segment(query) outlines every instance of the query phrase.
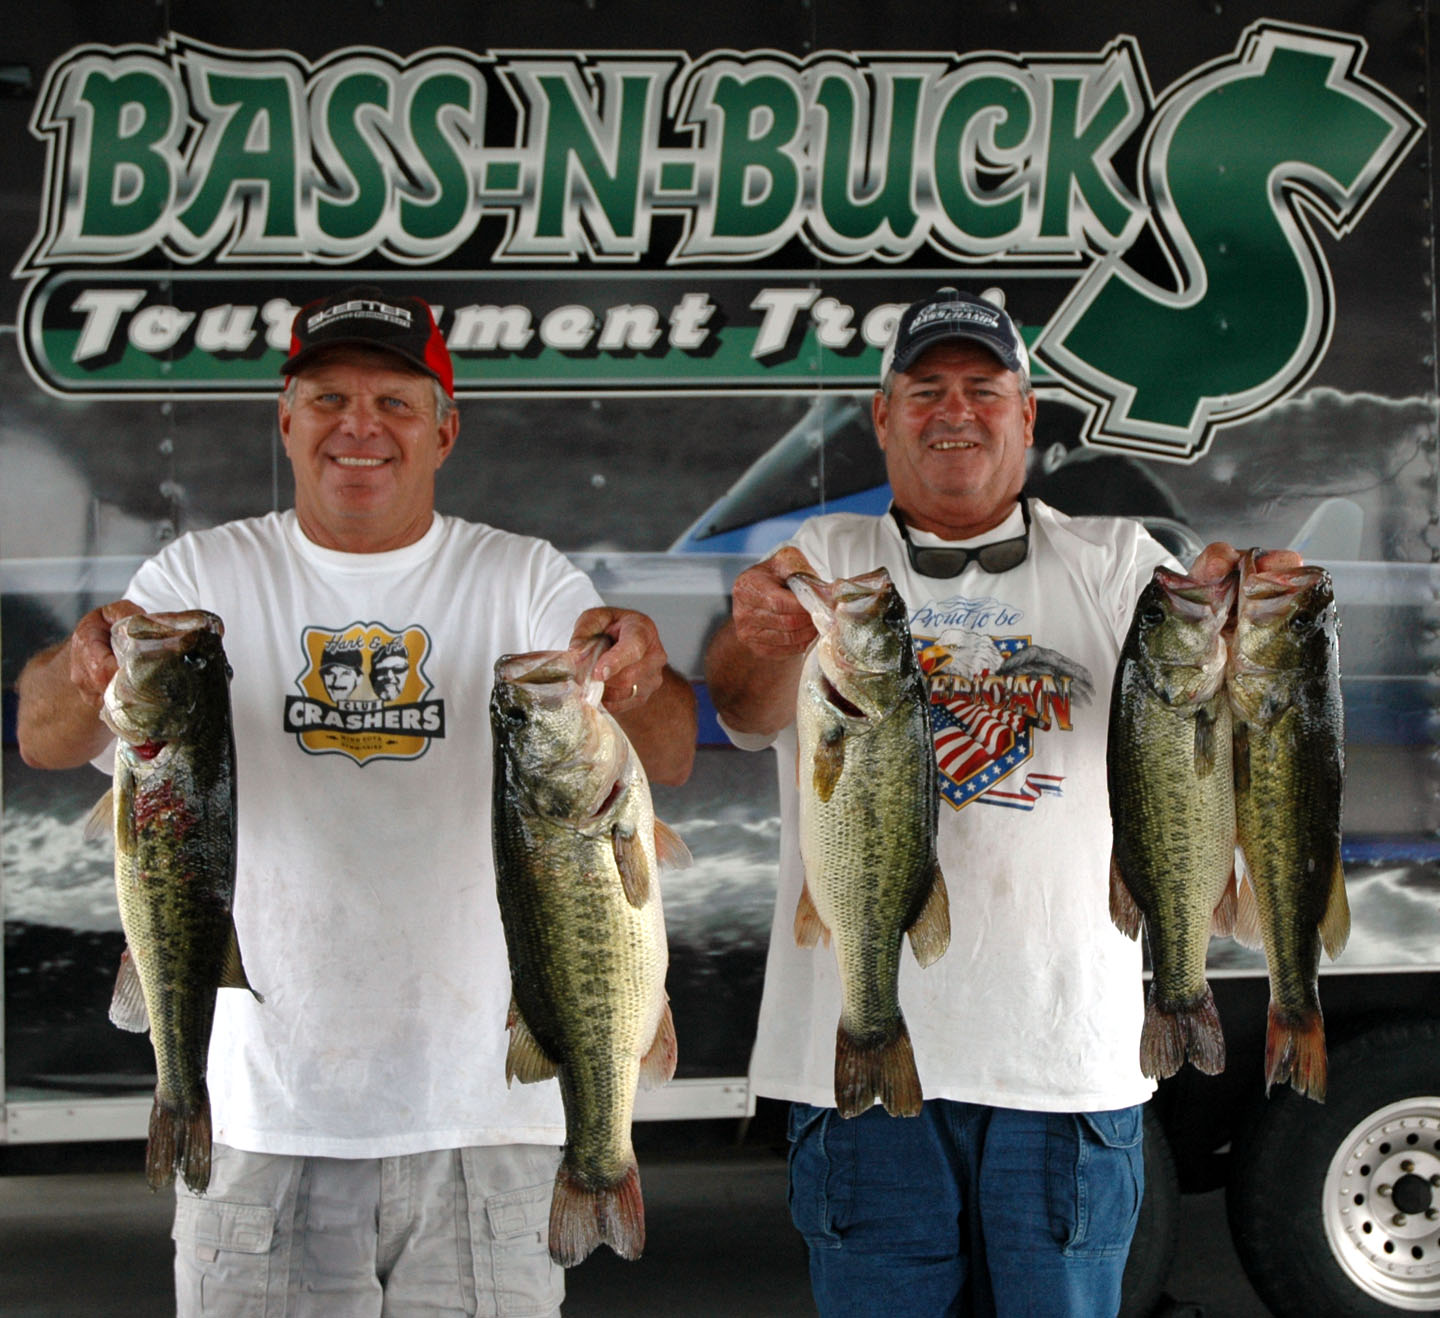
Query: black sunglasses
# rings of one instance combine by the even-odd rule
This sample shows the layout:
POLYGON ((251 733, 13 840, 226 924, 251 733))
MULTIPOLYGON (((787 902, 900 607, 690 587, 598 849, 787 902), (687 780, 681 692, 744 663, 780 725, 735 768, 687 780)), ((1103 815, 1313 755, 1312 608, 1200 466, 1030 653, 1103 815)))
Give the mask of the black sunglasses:
POLYGON ((890 510, 905 544, 911 566, 919 575, 935 578, 952 578, 960 574, 972 559, 986 572, 1001 573, 1019 566, 1027 558, 1030 518, 1027 501, 1023 497, 1020 501, 1024 530, 1021 535, 971 548, 959 547, 917 546, 911 539, 905 523, 898 510, 892 505, 890 510))

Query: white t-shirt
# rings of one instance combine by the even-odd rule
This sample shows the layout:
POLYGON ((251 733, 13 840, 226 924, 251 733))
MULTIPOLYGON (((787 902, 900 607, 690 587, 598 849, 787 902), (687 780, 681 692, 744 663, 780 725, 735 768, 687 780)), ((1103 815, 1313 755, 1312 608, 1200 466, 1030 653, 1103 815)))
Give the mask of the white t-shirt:
POLYGON ((224 620, 236 735, 239 832, 235 919, 248 978, 265 1002, 236 989, 219 992, 208 1069, 216 1140, 242 1149, 283 1154, 372 1158, 474 1144, 564 1142, 564 1122, 556 1082, 506 1087, 504 1065, 510 982, 495 889, 490 828, 492 760, 488 707, 494 664, 500 654, 566 647, 577 615, 601 601, 588 580, 544 541, 438 515, 421 541, 388 553, 349 554, 323 549, 305 538, 292 511, 186 535, 140 567, 126 595, 147 610, 208 608, 224 620))
MULTIPOLYGON (((1143 1013, 1141 949, 1112 926, 1107 907, 1111 841, 1104 753, 1113 673, 1135 604, 1155 565, 1174 561, 1134 520, 1069 517, 1033 499, 1029 554, 1020 567, 996 576, 971 563, 954 579, 915 575, 892 518, 829 514, 805 522, 792 541, 823 578, 852 577, 884 565, 908 604, 918 653, 931 686, 941 790, 939 854, 949 896, 952 940, 941 959, 922 971, 905 943, 899 991, 925 1097, 1046 1111, 1102 1111, 1144 1102, 1155 1086, 1139 1072, 1138 1049, 1143 1013)), ((803 874, 796 835, 796 732, 792 723, 775 738, 782 818, 781 874, 750 1081, 759 1095, 834 1107, 834 1050, 841 995, 833 950, 796 948, 792 926, 803 874)), ((1018 507, 1007 522, 968 545, 1020 535, 1024 525, 1018 507)), ((942 543, 915 531, 916 543, 942 543)))

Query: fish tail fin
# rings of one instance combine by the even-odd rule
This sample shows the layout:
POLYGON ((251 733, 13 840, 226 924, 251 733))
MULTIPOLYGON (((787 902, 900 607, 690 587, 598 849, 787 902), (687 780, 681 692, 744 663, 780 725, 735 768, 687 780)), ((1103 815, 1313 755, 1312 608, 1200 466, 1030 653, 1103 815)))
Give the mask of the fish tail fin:
POLYGON ((549 1250, 552 1258, 563 1267, 576 1266, 604 1242, 619 1256, 632 1261, 640 1257, 645 1243, 645 1219, 637 1166, 633 1157, 621 1179, 613 1184, 592 1186, 565 1164, 558 1170, 553 1192, 549 1228, 549 1250))
POLYGON ((1298 1012, 1285 1011, 1271 1001, 1268 1012, 1265 1057, 1267 1094, 1273 1085, 1287 1080, 1298 1092, 1319 1102, 1324 1102, 1327 1083, 1328 1062, 1322 1016, 1318 1008, 1308 1008, 1298 1012))
POLYGON ((181 1135, 177 1110, 157 1095, 153 1103, 149 1123, 146 1153, 146 1180, 153 1191, 173 1183, 181 1135))
POLYGON ((913 951, 920 966, 927 967, 938 959, 948 948, 950 937, 950 924, 948 892, 938 861, 933 865, 933 881, 922 909, 907 931, 913 951))
POLYGON ((1162 1078, 1175 1074, 1187 1058, 1199 1070, 1207 1074, 1219 1074, 1225 1066, 1225 1045, 1213 994, 1207 983, 1202 994, 1189 1002, 1161 1005, 1153 978, 1147 1000, 1140 1046, 1140 1061, 1143 1074, 1151 1078, 1162 1078))
POLYGON ((897 1017, 896 1028, 888 1037, 874 1043, 862 1043, 851 1034, 842 1020, 837 1029, 835 1083, 837 1109, 842 1117, 852 1117, 864 1113, 877 1098, 891 1116, 914 1116, 920 1113, 923 1097, 908 1030, 902 1017, 897 1017))
POLYGON ((1350 932, 1351 920, 1342 865, 1338 852, 1333 868, 1326 909, 1319 926, 1319 930, 1323 947, 1331 960, 1335 959, 1344 951, 1350 932))
POLYGON ((1121 932, 1132 939, 1137 939, 1140 932, 1143 916, 1126 883, 1116 860, 1112 852, 1110 867, 1109 909, 1112 922, 1121 932))
POLYGON ((198 1102, 189 1111, 177 1106, 157 1095, 152 1106, 148 1134, 146 1157, 146 1179, 153 1191, 172 1183, 178 1169, 189 1189, 200 1195, 209 1186, 212 1140, 211 1110, 207 1094, 202 1091, 198 1102))

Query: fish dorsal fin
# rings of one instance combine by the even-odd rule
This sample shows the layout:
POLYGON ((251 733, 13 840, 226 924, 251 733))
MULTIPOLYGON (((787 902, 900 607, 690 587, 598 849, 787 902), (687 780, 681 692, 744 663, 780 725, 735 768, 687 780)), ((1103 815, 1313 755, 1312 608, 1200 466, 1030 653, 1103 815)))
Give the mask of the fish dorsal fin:
POLYGON ((84 836, 87 841, 113 837, 114 823, 114 793, 112 789, 106 791, 99 799, 87 817, 84 829, 84 836))
POLYGON ((149 1018, 142 987, 134 960, 127 945, 122 952, 109 1014, 110 1021, 121 1029, 137 1033, 146 1033, 149 1029, 149 1018))
POLYGON ((656 857, 659 864, 671 869, 681 869, 690 867, 693 863, 693 857, 685 843, 671 827, 657 819, 654 826, 656 857))
POLYGON ((535 1083, 555 1077, 558 1066, 546 1053, 527 1025, 512 994, 507 1020, 510 1037, 505 1063, 507 1087, 513 1079, 519 1079, 521 1083, 535 1083))
POLYGON ((1110 867, 1109 900, 1109 912, 1114 926, 1131 939, 1138 939, 1144 916, 1135 901, 1112 852, 1110 867))
POLYGON ((940 866, 937 860, 933 865, 932 881, 927 898, 919 914, 907 931, 914 954, 920 967, 927 967, 937 960, 948 948, 950 937, 950 923, 948 893, 940 866))
POLYGON ((823 922, 815 906, 808 888, 808 882, 802 882, 802 887, 797 907, 794 925, 794 933, 797 946, 804 947, 812 947, 822 940, 827 946, 830 941, 830 932, 823 922))
POLYGON ((1235 941, 1246 947, 1258 949, 1263 946, 1263 935, 1261 927, 1259 907, 1253 884, 1248 875, 1242 878, 1237 877, 1237 907, 1233 933, 1235 941))
POLYGON ((1237 878, 1232 862, 1232 871, 1212 914, 1210 933, 1215 936, 1228 937, 1233 935, 1237 917, 1238 896, 1237 891, 1237 878))
POLYGON ((219 987, 238 988, 251 992, 257 1001, 264 1002, 263 998, 250 984, 244 967, 232 919, 225 955, 222 964, 219 987))
POLYGON ((1341 860, 1337 852, 1332 872, 1331 883, 1326 909, 1319 925, 1319 929, 1322 945, 1331 960, 1338 958, 1347 944, 1351 926, 1351 920, 1341 860))
POLYGON ((672 1011, 667 997, 657 1031, 649 1049, 641 1060, 640 1083, 644 1088, 656 1088, 665 1084, 673 1077, 677 1064, 678 1050, 672 1011))
POLYGON ((818 800, 828 802, 840 780, 844 768, 845 746, 843 733, 838 729, 821 737, 815 748, 813 770, 813 784, 818 800))
POLYGON ((649 898, 651 885, 651 862, 636 830, 617 823, 612 827, 612 846, 622 888, 630 905, 637 909, 643 906, 649 898))

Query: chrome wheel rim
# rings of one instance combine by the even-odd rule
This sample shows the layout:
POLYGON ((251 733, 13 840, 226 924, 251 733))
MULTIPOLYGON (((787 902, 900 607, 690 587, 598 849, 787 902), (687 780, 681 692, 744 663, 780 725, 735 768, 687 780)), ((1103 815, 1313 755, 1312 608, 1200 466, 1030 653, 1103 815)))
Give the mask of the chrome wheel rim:
POLYGON ((1345 1135, 1329 1165, 1323 1193, 1323 1224, 1329 1247, 1344 1273, 1365 1293, 1399 1310, 1434 1311, 1440 1301, 1440 1095, 1408 1098, 1369 1113, 1345 1135))

